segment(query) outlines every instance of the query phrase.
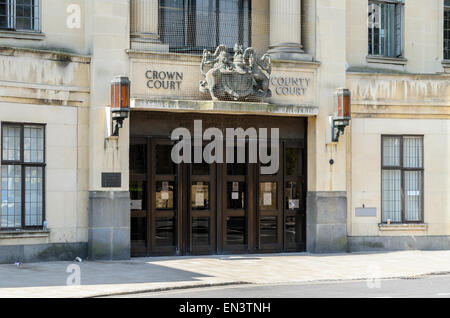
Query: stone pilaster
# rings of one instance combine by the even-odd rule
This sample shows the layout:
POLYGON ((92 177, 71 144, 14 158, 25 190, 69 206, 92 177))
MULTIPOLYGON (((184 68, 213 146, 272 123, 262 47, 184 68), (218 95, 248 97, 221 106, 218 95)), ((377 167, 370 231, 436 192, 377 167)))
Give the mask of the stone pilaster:
POLYGON ((130 14, 130 0, 96 0, 87 2, 90 13, 86 31, 89 41, 91 55, 90 74, 90 80, 91 86, 89 102, 89 157, 88 252, 90 259, 128 259, 130 252, 130 225, 129 178, 129 119, 125 120, 117 138, 105 138, 106 116, 107 112, 106 107, 111 104, 110 89, 111 80, 117 75, 130 76, 130 65, 127 51, 130 40, 129 20, 130 14), (106 172, 122 173, 119 187, 107 188, 102 184, 102 175, 106 172))
POLYGON ((89 195, 89 228, 88 255, 90 260, 125 260, 130 258, 130 199, 128 191, 91 191, 89 195))
POLYGON ((158 0, 132 0, 131 3, 131 34, 132 38, 141 38, 146 39, 152 41, 159 41, 158 22, 158 0))
POLYGON ((307 247, 307 251, 313 253, 324 253, 347 252, 347 203, 346 192, 330 191, 310 192, 307 195, 307 247))
POLYGON ((268 53, 276 60, 301 60, 310 61, 312 60, 312 56, 305 53, 302 47, 301 40, 301 0, 270 0, 270 44, 268 53))

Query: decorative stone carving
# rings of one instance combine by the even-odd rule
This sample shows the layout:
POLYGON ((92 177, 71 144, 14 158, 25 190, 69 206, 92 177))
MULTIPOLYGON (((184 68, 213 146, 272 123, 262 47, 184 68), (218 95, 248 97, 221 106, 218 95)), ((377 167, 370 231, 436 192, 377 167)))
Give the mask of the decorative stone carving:
POLYGON ((227 48, 223 45, 219 45, 214 53, 204 49, 201 65, 201 72, 205 79, 200 82, 200 91, 204 93, 210 93, 213 100, 259 101, 272 96, 269 86, 269 80, 271 72, 271 60, 270 55, 266 54, 258 58, 254 49, 250 47, 243 51, 243 47, 236 44, 234 48, 234 56, 232 61, 228 55, 227 48), (209 70, 205 72, 205 66, 210 66, 209 70))

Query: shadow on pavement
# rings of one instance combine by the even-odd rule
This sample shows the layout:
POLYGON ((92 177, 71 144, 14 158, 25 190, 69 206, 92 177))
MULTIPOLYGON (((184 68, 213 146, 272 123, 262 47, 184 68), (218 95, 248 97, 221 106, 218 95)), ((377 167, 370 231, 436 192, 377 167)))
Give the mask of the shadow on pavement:
POLYGON ((68 266, 74 264, 80 266, 80 271, 81 285, 133 284, 138 283, 182 282, 197 281, 202 277, 209 277, 201 274, 143 262, 131 262, 89 262, 75 263, 69 262, 24 264, 20 266, 12 265, 0 265, 0 288, 36 287, 53 286, 65 286, 68 278, 73 272, 71 271, 67 272, 68 266))

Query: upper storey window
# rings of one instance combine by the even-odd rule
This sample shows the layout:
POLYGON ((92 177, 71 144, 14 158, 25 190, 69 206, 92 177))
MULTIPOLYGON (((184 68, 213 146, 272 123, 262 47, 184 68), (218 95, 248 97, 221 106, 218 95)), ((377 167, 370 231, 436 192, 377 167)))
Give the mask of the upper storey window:
POLYGON ((403 11, 404 4, 402 0, 377 1, 369 1, 368 12, 368 51, 369 55, 374 55, 390 57, 402 57, 402 45, 403 11))
POLYGON ((174 52, 193 53, 200 53, 205 49, 214 50, 218 45, 223 44, 232 48, 237 43, 246 47, 250 46, 251 20, 251 0, 160 0, 160 30, 163 42, 169 45, 170 51, 174 52))
POLYGON ((39 0, 0 0, 0 29, 14 30, 21 31, 39 31, 40 27, 39 15, 39 0))
POLYGON ((446 60, 450 60, 450 0, 445 0, 444 7, 444 59, 446 60))

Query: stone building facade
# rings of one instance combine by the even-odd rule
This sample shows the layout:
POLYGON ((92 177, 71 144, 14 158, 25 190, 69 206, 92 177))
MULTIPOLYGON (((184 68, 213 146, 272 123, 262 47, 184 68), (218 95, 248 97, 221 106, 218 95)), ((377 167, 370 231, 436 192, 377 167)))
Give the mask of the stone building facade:
POLYGON ((393 0, 389 1, 347 0, 27 0, 20 2, 12 0, 0 5, 0 127, 2 131, 0 237, 0 262, 72 259, 77 256, 93 259, 126 259, 133 256, 309 251, 313 253, 405 249, 450 249, 450 30, 450 3, 446 0, 393 0), (174 164, 170 161, 171 131, 182 126, 193 130, 195 120, 202 120, 203 128, 280 128, 280 171, 274 175, 260 175, 260 164, 229 165, 174 164), (214 101, 200 90, 202 53, 224 43, 231 51, 235 44, 254 48, 259 57, 267 52, 273 60, 269 84, 273 96, 262 101, 214 101), (131 113, 116 137, 111 135, 110 82, 116 75, 128 76, 131 82, 131 113), (342 87, 351 91, 351 121, 337 141, 332 140, 332 120, 336 113, 335 90, 342 87), (106 182, 107 173, 116 177, 112 185, 106 182))

